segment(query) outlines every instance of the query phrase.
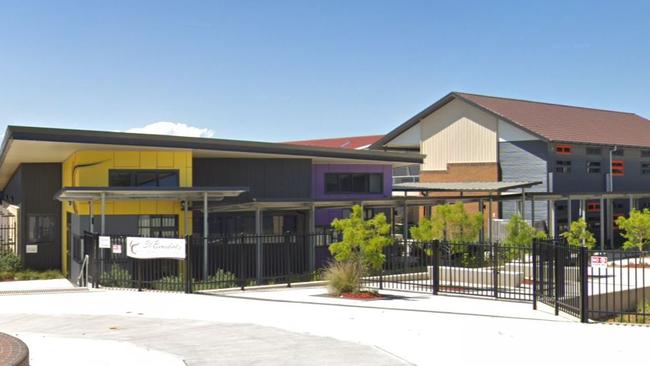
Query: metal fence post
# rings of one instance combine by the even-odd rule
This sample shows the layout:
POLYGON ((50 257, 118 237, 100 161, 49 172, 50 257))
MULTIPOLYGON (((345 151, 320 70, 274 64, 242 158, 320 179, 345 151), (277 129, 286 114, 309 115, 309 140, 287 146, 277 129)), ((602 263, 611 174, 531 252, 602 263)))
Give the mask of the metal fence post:
POLYGON ((537 259, 538 251, 538 241, 533 239, 532 246, 532 273, 533 277, 532 284, 532 293, 533 297, 532 299, 533 305, 533 309, 537 311, 537 298, 538 294, 537 292, 538 272, 537 274, 538 268, 538 263, 537 259))
POLYGON ((188 234, 185 238, 186 251, 185 266, 185 292, 189 294, 193 292, 192 283, 192 267, 191 262, 192 264, 191 249, 191 238, 188 234))
POLYGON ((560 271, 561 270, 559 261, 560 263, 559 243, 555 242, 553 243, 554 257, 554 282, 553 280, 554 288, 554 312, 556 316, 559 315, 559 306, 560 290, 560 286, 559 282, 561 278, 560 271))
POLYGON ((493 255, 493 290, 494 298, 498 300, 499 294, 498 295, 499 286, 499 278, 498 265, 499 247, 498 242, 495 241, 492 245, 493 255))
POLYGON ((239 269, 239 274, 240 286, 241 290, 244 290, 245 286, 245 257, 244 253, 245 245, 244 243, 245 239, 245 234, 242 233, 240 237, 239 250, 239 260, 240 264, 239 269))
MULTIPOLYGON (((291 265, 291 252, 290 239, 290 235, 287 231, 284 238, 285 246, 286 268, 286 273, 287 287, 291 287, 291 278, 292 274, 291 265)), ((297 242, 298 238, 296 235, 296 240, 297 242)))
POLYGON ((98 264, 99 260, 97 253, 98 247, 98 236, 93 236, 92 244, 93 246, 92 255, 93 257, 92 262, 94 262, 93 265, 92 273, 93 281, 92 287, 94 288, 98 288, 99 284, 99 275, 98 271, 99 263, 98 264))
POLYGON ((582 246, 581 245, 579 254, 580 274, 580 319, 582 323, 587 323, 589 317, 588 310, 589 306, 588 305, 588 252, 586 247, 582 246))
POLYGON ((439 270, 440 248, 439 241, 435 239, 432 243, 432 275, 431 273, 432 281, 432 294, 437 295, 439 291, 439 270))

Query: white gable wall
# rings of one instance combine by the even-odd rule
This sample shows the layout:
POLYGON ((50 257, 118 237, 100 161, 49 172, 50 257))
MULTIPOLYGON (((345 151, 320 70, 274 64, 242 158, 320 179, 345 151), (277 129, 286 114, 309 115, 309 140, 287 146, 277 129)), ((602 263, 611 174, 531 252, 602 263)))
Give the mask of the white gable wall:
POLYGON ((448 163, 497 163, 497 138, 498 120, 495 116, 458 99, 455 99, 426 117, 414 127, 420 126, 421 139, 420 152, 426 155, 422 170, 437 171, 446 171, 448 163))

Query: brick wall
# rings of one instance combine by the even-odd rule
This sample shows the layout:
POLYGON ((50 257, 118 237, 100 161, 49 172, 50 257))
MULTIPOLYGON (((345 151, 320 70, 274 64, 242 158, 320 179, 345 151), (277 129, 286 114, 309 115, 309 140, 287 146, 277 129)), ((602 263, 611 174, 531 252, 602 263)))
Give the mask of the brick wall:
POLYGON ((498 163, 448 163, 446 171, 421 171, 420 176, 420 182, 475 182, 498 181, 499 175, 498 163))

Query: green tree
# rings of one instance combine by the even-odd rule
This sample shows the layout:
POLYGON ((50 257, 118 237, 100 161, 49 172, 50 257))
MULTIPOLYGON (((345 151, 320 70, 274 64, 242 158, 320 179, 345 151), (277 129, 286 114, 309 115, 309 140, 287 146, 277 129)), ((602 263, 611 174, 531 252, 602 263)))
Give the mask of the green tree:
POLYGON ((636 248, 642 251, 646 245, 650 242, 650 210, 644 209, 641 211, 634 209, 630 213, 629 218, 621 217, 617 218, 616 223, 618 226, 624 233, 620 233, 626 240, 623 245, 624 250, 636 248))
POLYGON ((384 214, 380 213, 368 220, 364 220, 361 206, 355 204, 349 217, 345 219, 335 219, 332 223, 332 227, 342 234, 342 241, 331 244, 330 251, 336 260, 341 262, 352 261, 358 263, 361 267, 363 273, 369 271, 380 270, 385 259, 383 252, 384 247, 390 244, 393 240, 390 236, 390 227, 384 214))
POLYGON ((594 235, 588 230, 588 226, 584 218, 581 218, 571 223, 569 230, 560 234, 561 236, 565 238, 570 246, 578 247, 583 246, 587 247, 588 249, 592 249, 595 245, 596 241, 594 235))
POLYGON ((510 218, 506 227, 506 236, 503 242, 506 246, 516 247, 531 248, 534 239, 546 239, 546 235, 543 231, 538 231, 534 228, 518 214, 514 214, 510 218))
POLYGON ((424 242, 434 240, 448 240, 452 242, 473 242, 477 241, 483 222, 483 216, 479 213, 475 214, 471 214, 466 211, 463 202, 457 201, 456 203, 440 205, 436 207, 434 215, 430 219, 426 218, 420 219, 419 224, 410 228, 410 232, 413 239, 424 242))

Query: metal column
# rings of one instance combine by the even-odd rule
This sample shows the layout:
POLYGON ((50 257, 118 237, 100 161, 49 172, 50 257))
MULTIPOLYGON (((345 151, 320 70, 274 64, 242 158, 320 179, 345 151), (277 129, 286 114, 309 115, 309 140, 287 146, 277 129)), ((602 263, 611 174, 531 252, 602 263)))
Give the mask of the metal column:
POLYGON ((315 259, 316 239, 313 234, 315 233, 315 205, 312 203, 309 212, 308 233, 307 237, 309 242, 308 241, 309 254, 309 260, 308 264, 310 273, 316 269, 315 259))
POLYGON ((570 196, 567 196, 567 229, 570 229, 570 227, 572 220, 572 201, 570 196))
POLYGON ((91 199, 89 202, 89 228, 91 233, 94 233, 94 225, 93 206, 93 202, 91 199))
POLYGON ((100 234, 103 235, 105 234, 105 193, 101 191, 100 198, 101 196, 100 205, 100 218, 101 216, 100 222, 101 226, 100 227, 100 234))
POLYGON ((489 197, 488 204, 489 202, 488 211, 488 241, 491 245, 493 237, 492 228, 492 204, 493 206, 492 194, 490 194, 489 197))
POLYGON ((525 188, 521 188, 521 216, 524 221, 525 219, 525 209, 526 195, 525 188))
POLYGON ((481 226, 481 227, 479 235, 479 242, 482 243, 485 241, 485 232, 484 203, 483 199, 479 199, 478 206, 479 204, 479 211, 481 215, 483 222, 481 226))
POLYGON ((406 196, 406 191, 403 206, 404 211, 403 220, 403 238, 405 242, 408 237, 408 210, 406 196))
POLYGON ((256 280, 258 285, 260 285, 262 281, 263 267, 263 256, 262 237, 261 239, 262 231, 262 210, 258 207, 255 211, 255 219, 256 241, 256 280))
POLYGON ((534 229, 535 225, 535 205, 534 196, 531 196, 531 225, 534 229))
POLYGON ((605 207, 604 198, 603 200, 602 195, 599 201, 599 209, 600 207, 599 213, 600 219, 599 217, 600 227, 600 250, 602 251, 604 250, 605 240, 605 228, 606 226, 604 213, 605 207))
POLYGON ((204 191, 203 204, 203 237, 204 235, 203 242, 203 278, 207 281, 209 276, 208 273, 208 239, 209 233, 208 210, 208 193, 204 191))

